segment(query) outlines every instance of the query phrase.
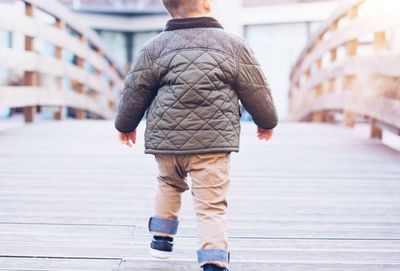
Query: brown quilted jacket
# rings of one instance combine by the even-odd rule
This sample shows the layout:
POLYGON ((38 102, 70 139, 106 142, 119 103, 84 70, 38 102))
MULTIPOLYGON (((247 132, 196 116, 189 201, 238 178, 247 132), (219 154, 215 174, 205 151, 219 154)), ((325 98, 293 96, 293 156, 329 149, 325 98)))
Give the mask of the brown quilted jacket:
POLYGON ((226 33, 215 19, 208 17, 175 19, 169 21, 165 30, 146 44, 126 77, 125 86, 120 102, 115 122, 116 129, 125 133, 134 131, 147 110, 147 124, 145 134, 145 152, 153 154, 161 153, 170 154, 191 154, 211 152, 226 152, 239 151, 240 121, 240 113, 239 100, 250 114, 257 126, 266 129, 274 128, 277 124, 277 116, 269 87, 251 48, 243 39, 226 33))

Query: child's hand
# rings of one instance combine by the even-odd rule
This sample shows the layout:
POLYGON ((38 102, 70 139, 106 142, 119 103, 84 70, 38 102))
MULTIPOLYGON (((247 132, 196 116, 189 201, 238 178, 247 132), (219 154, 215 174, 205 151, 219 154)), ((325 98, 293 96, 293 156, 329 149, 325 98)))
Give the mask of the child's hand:
POLYGON ((265 140, 267 141, 271 139, 273 135, 273 129, 270 129, 266 130, 259 127, 258 127, 257 131, 257 135, 260 141, 261 140, 265 140))
POLYGON ((122 144, 125 144, 130 147, 134 147, 133 146, 136 142, 136 130, 130 133, 119 133, 119 139, 122 144))

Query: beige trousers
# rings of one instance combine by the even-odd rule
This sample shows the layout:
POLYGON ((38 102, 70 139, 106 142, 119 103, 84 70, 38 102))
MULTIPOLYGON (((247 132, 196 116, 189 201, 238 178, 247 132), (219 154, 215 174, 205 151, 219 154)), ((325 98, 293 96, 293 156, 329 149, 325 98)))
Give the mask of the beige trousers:
MULTIPOLYGON (((200 265, 207 263, 216 263, 221 266, 225 267, 229 261, 226 219, 226 212, 227 204, 226 195, 229 185, 229 175, 230 153, 210 153, 206 154, 184 155, 154 155, 159 167, 158 185, 158 189, 155 201, 155 217, 173 221, 178 220, 181 206, 181 194, 185 191, 190 189, 187 180, 188 173, 191 178, 191 188, 197 220, 198 238, 198 243, 199 247, 198 256, 200 265)), ((164 235, 161 231, 156 234, 164 235)))

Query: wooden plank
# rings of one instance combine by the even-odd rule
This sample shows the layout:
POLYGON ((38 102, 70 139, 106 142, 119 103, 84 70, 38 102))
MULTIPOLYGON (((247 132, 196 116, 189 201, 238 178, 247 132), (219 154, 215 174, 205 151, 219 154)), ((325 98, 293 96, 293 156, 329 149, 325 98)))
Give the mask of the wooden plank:
MULTIPOLYGON (((305 250, 275 249, 271 250, 259 248, 255 250, 247 249, 239 249, 231 248, 232 261, 242 261, 253 262, 262 261, 271 262, 294 263, 298 262, 315 264, 324 263, 361 264, 399 264, 399 255, 398 250, 390 251, 380 251, 376 250, 366 251, 361 249, 356 251, 348 250, 328 250, 326 251, 315 248, 311 250, 305 250)), ((106 247, 96 244, 94 246, 86 245, 74 245, 62 246, 50 244, 39 245, 21 244, 2 244, 2 252, 4 256, 16 256, 21 257, 25 256, 46 257, 59 258, 63 257, 68 258, 116 258, 120 257, 126 259, 132 258, 141 259, 145 259, 149 262, 154 261, 148 252, 148 243, 145 247, 141 246, 136 248, 126 246, 120 247, 114 246, 106 247)), ((183 249, 177 246, 174 255, 171 256, 171 260, 184 260, 189 259, 196 262, 196 248, 183 249)))
MULTIPOLYGON (((238 251, 245 250, 254 251, 258 250, 267 251, 279 250, 302 251, 312 251, 318 248, 322 251, 350 251, 354 252, 358 251, 371 252, 376 251, 385 252, 393 252, 397 251, 400 245, 400 240, 344 239, 334 239, 302 238, 271 238, 253 237, 230 237, 229 240, 231 247, 238 251)), ((46 233, 45 231, 39 232, 35 229, 31 232, 27 231, 23 233, 17 232, 1 233, 2 243, 13 244, 25 244, 46 246, 47 245, 53 245, 67 246, 72 244, 76 246, 117 247, 128 247, 138 249, 143 249, 148 247, 151 238, 149 234, 145 235, 127 237, 122 235, 106 234, 100 239, 100 235, 89 235, 84 232, 71 234, 64 234, 60 232, 55 233, 53 232, 46 233)), ((180 235, 176 238, 177 248, 187 250, 195 250, 197 243, 196 236, 180 235)))
MULTIPOLYGON (((319 247, 321 251, 348 251, 346 250, 353 251, 397 251, 400 245, 400 241, 380 240, 331 240, 309 239, 296 239, 284 238, 280 239, 242 238, 230 238, 230 246, 236 250, 250 250, 254 251, 258 250, 269 251, 275 250, 306 251, 312 251, 319 247)), ((179 236, 176 241, 180 248, 190 249, 194 249, 197 241, 196 238, 192 238, 179 236)), ((134 245, 145 247, 149 242, 149 236, 139 237, 134 239, 134 245)))
POLYGON ((121 263, 121 259, 84 259, 78 258, 74 259, 56 258, 39 258, 31 257, 33 258, 25 257, 4 257, 0 256, 0 270, 15 271, 40 271, 48 271, 52 270, 69 271, 75 270, 84 271, 103 271, 117 270, 121 263))
POLYGON ((20 243, 1 243, 1 255, 9 257, 13 256, 16 257, 40 257, 44 258, 48 257, 55 258, 122 258, 141 253, 141 255, 148 254, 147 248, 140 248, 136 250, 129 246, 125 245, 121 246, 115 245, 103 245, 96 243, 92 245, 90 244, 77 245, 69 243, 64 245, 50 244, 45 244, 41 245, 40 243, 30 244, 20 243))
MULTIPOLYGON (((397 271, 400 267, 398 264, 360 264, 326 263, 305 263, 299 262, 295 263, 279 262, 275 261, 269 262, 258 261, 246 262, 237 262, 233 261, 231 268, 231 271, 239 271, 243 270, 254 271, 266 270, 273 271, 302 271, 309 270, 332 271, 362 271, 366 270, 373 271, 397 271)), ((178 270, 183 271, 196 271, 200 268, 196 266, 196 262, 188 260, 182 261, 175 261, 171 260, 166 262, 156 261, 149 262, 149 261, 141 259, 128 259, 123 261, 119 270, 124 271, 132 270, 135 268, 139 267, 144 271, 162 270, 165 271, 174 271, 178 270)))
POLYGON ((82 235, 87 236, 93 237, 110 236, 118 236, 123 237, 129 239, 133 236, 136 226, 134 225, 96 224, 74 224, 52 223, 10 223, 0 222, 0 234, 4 235, 13 233, 14 234, 24 234, 29 233, 33 235, 41 234, 50 235, 56 235, 75 236, 80 235, 82 238, 82 235))

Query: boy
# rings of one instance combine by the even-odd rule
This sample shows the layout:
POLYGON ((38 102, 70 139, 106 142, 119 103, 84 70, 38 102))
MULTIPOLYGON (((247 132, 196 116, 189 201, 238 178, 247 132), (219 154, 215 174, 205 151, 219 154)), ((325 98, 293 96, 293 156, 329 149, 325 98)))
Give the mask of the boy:
POLYGON ((189 173, 192 181, 191 186, 197 220, 199 249, 197 255, 200 266, 206 271, 219 271, 228 270, 229 257, 225 215, 227 206, 226 195, 229 184, 229 166, 230 152, 239 152, 240 117, 239 100, 251 115, 258 128, 258 137, 262 140, 269 140, 272 135, 272 130, 277 124, 276 112, 268 85, 249 45, 243 40, 224 32, 217 20, 207 16, 211 11, 211 0, 163 0, 163 4, 173 18, 168 22, 164 31, 145 45, 127 76, 115 123, 122 143, 132 146, 136 140, 136 128, 147 110, 147 124, 145 134, 145 153, 154 154, 159 167, 158 190, 155 201, 155 214, 149 221, 149 230, 153 236, 150 246, 153 256, 166 259, 173 250, 173 237, 177 232, 182 193, 190 188, 185 180, 189 173))

